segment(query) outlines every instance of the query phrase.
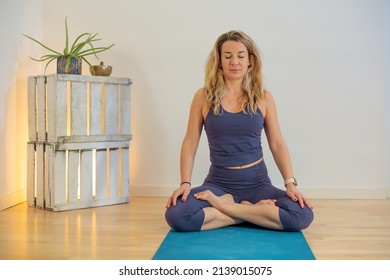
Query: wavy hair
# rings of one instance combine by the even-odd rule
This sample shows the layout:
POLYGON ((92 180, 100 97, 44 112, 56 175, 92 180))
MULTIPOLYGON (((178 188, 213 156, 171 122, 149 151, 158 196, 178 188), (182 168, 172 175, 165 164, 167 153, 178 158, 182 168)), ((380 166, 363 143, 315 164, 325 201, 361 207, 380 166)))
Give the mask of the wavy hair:
POLYGON ((263 99, 265 91, 263 83, 262 70, 262 63, 260 57, 260 53, 255 43, 249 36, 242 32, 233 30, 225 33, 218 37, 211 52, 208 57, 205 68, 205 83, 204 88, 207 101, 212 108, 215 114, 221 114, 221 105, 225 87, 225 81, 223 71, 220 66, 221 64, 221 51, 223 43, 227 41, 232 41, 241 42, 247 49, 251 63, 251 67, 249 67, 243 79, 242 85, 244 101, 242 105, 242 110, 246 113, 254 113, 257 111, 259 102, 263 99))

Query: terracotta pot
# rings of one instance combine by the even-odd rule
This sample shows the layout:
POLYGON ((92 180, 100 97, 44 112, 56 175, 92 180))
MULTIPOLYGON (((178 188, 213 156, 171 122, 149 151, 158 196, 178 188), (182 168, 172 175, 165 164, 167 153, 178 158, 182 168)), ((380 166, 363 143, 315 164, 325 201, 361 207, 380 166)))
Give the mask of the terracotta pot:
POLYGON ((78 59, 71 57, 70 59, 70 63, 68 68, 66 71, 66 64, 68 57, 61 57, 57 59, 57 74, 70 74, 81 75, 82 69, 82 59, 78 59))

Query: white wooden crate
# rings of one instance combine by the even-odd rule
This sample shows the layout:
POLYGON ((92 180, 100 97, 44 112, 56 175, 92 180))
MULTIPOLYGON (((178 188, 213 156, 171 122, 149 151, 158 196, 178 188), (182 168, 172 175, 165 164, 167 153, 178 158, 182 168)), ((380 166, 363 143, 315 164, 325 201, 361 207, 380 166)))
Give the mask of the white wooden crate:
MULTIPOLYGON (((100 206, 129 202, 130 198, 129 187, 129 146, 122 142, 123 146, 119 148, 120 143, 115 143, 115 148, 99 149, 81 149, 69 150, 57 145, 45 143, 30 143, 28 145, 28 205, 34 207, 55 211, 59 211, 100 206)), ((89 143, 94 148, 95 143, 89 143)))
POLYGON ((29 77, 28 82, 28 102, 29 130, 27 180, 27 201, 29 206, 55 211, 67 210, 129 202, 130 198, 129 185, 129 150, 131 137, 130 120, 130 90, 131 80, 127 78, 100 77, 73 75, 50 75, 29 77))
POLYGON ((39 141, 58 142, 65 141, 58 139, 73 136, 111 135, 115 136, 122 135, 130 136, 130 90, 131 80, 127 78, 97 77, 93 76, 68 75, 54 75, 29 77, 28 82, 29 134, 29 141, 39 141))

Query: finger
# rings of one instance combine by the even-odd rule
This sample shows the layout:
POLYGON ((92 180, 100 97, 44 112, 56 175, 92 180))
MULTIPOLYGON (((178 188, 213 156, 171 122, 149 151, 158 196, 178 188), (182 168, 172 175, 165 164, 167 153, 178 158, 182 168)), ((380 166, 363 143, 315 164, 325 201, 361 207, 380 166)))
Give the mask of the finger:
POLYGON ((176 206, 178 195, 179 194, 174 193, 172 196, 172 202, 173 206, 176 206))
POLYGON ((313 206, 308 199, 304 198, 303 199, 305 204, 311 209, 315 208, 313 206))
POLYGON ((190 192, 189 188, 188 190, 185 191, 182 196, 182 201, 185 202, 186 201, 188 196, 190 192))
POLYGON ((296 196, 293 192, 290 191, 287 193, 290 198, 294 201, 297 201, 297 197, 296 196))
POLYGON ((303 199, 301 195, 298 195, 298 201, 302 209, 303 208, 304 208, 305 205, 303 199))
POLYGON ((166 208, 169 208, 171 206, 172 202, 172 197, 173 196, 169 197, 168 202, 167 200, 166 208))

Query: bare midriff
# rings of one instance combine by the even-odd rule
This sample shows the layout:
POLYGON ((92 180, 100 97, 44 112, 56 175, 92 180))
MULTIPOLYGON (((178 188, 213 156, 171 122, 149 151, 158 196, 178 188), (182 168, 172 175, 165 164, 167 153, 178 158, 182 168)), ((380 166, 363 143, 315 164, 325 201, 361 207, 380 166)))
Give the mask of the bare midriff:
POLYGON ((259 163, 263 160, 263 157, 258 160, 249 164, 241 166, 226 167, 224 168, 231 169, 243 169, 251 167, 259 163))

